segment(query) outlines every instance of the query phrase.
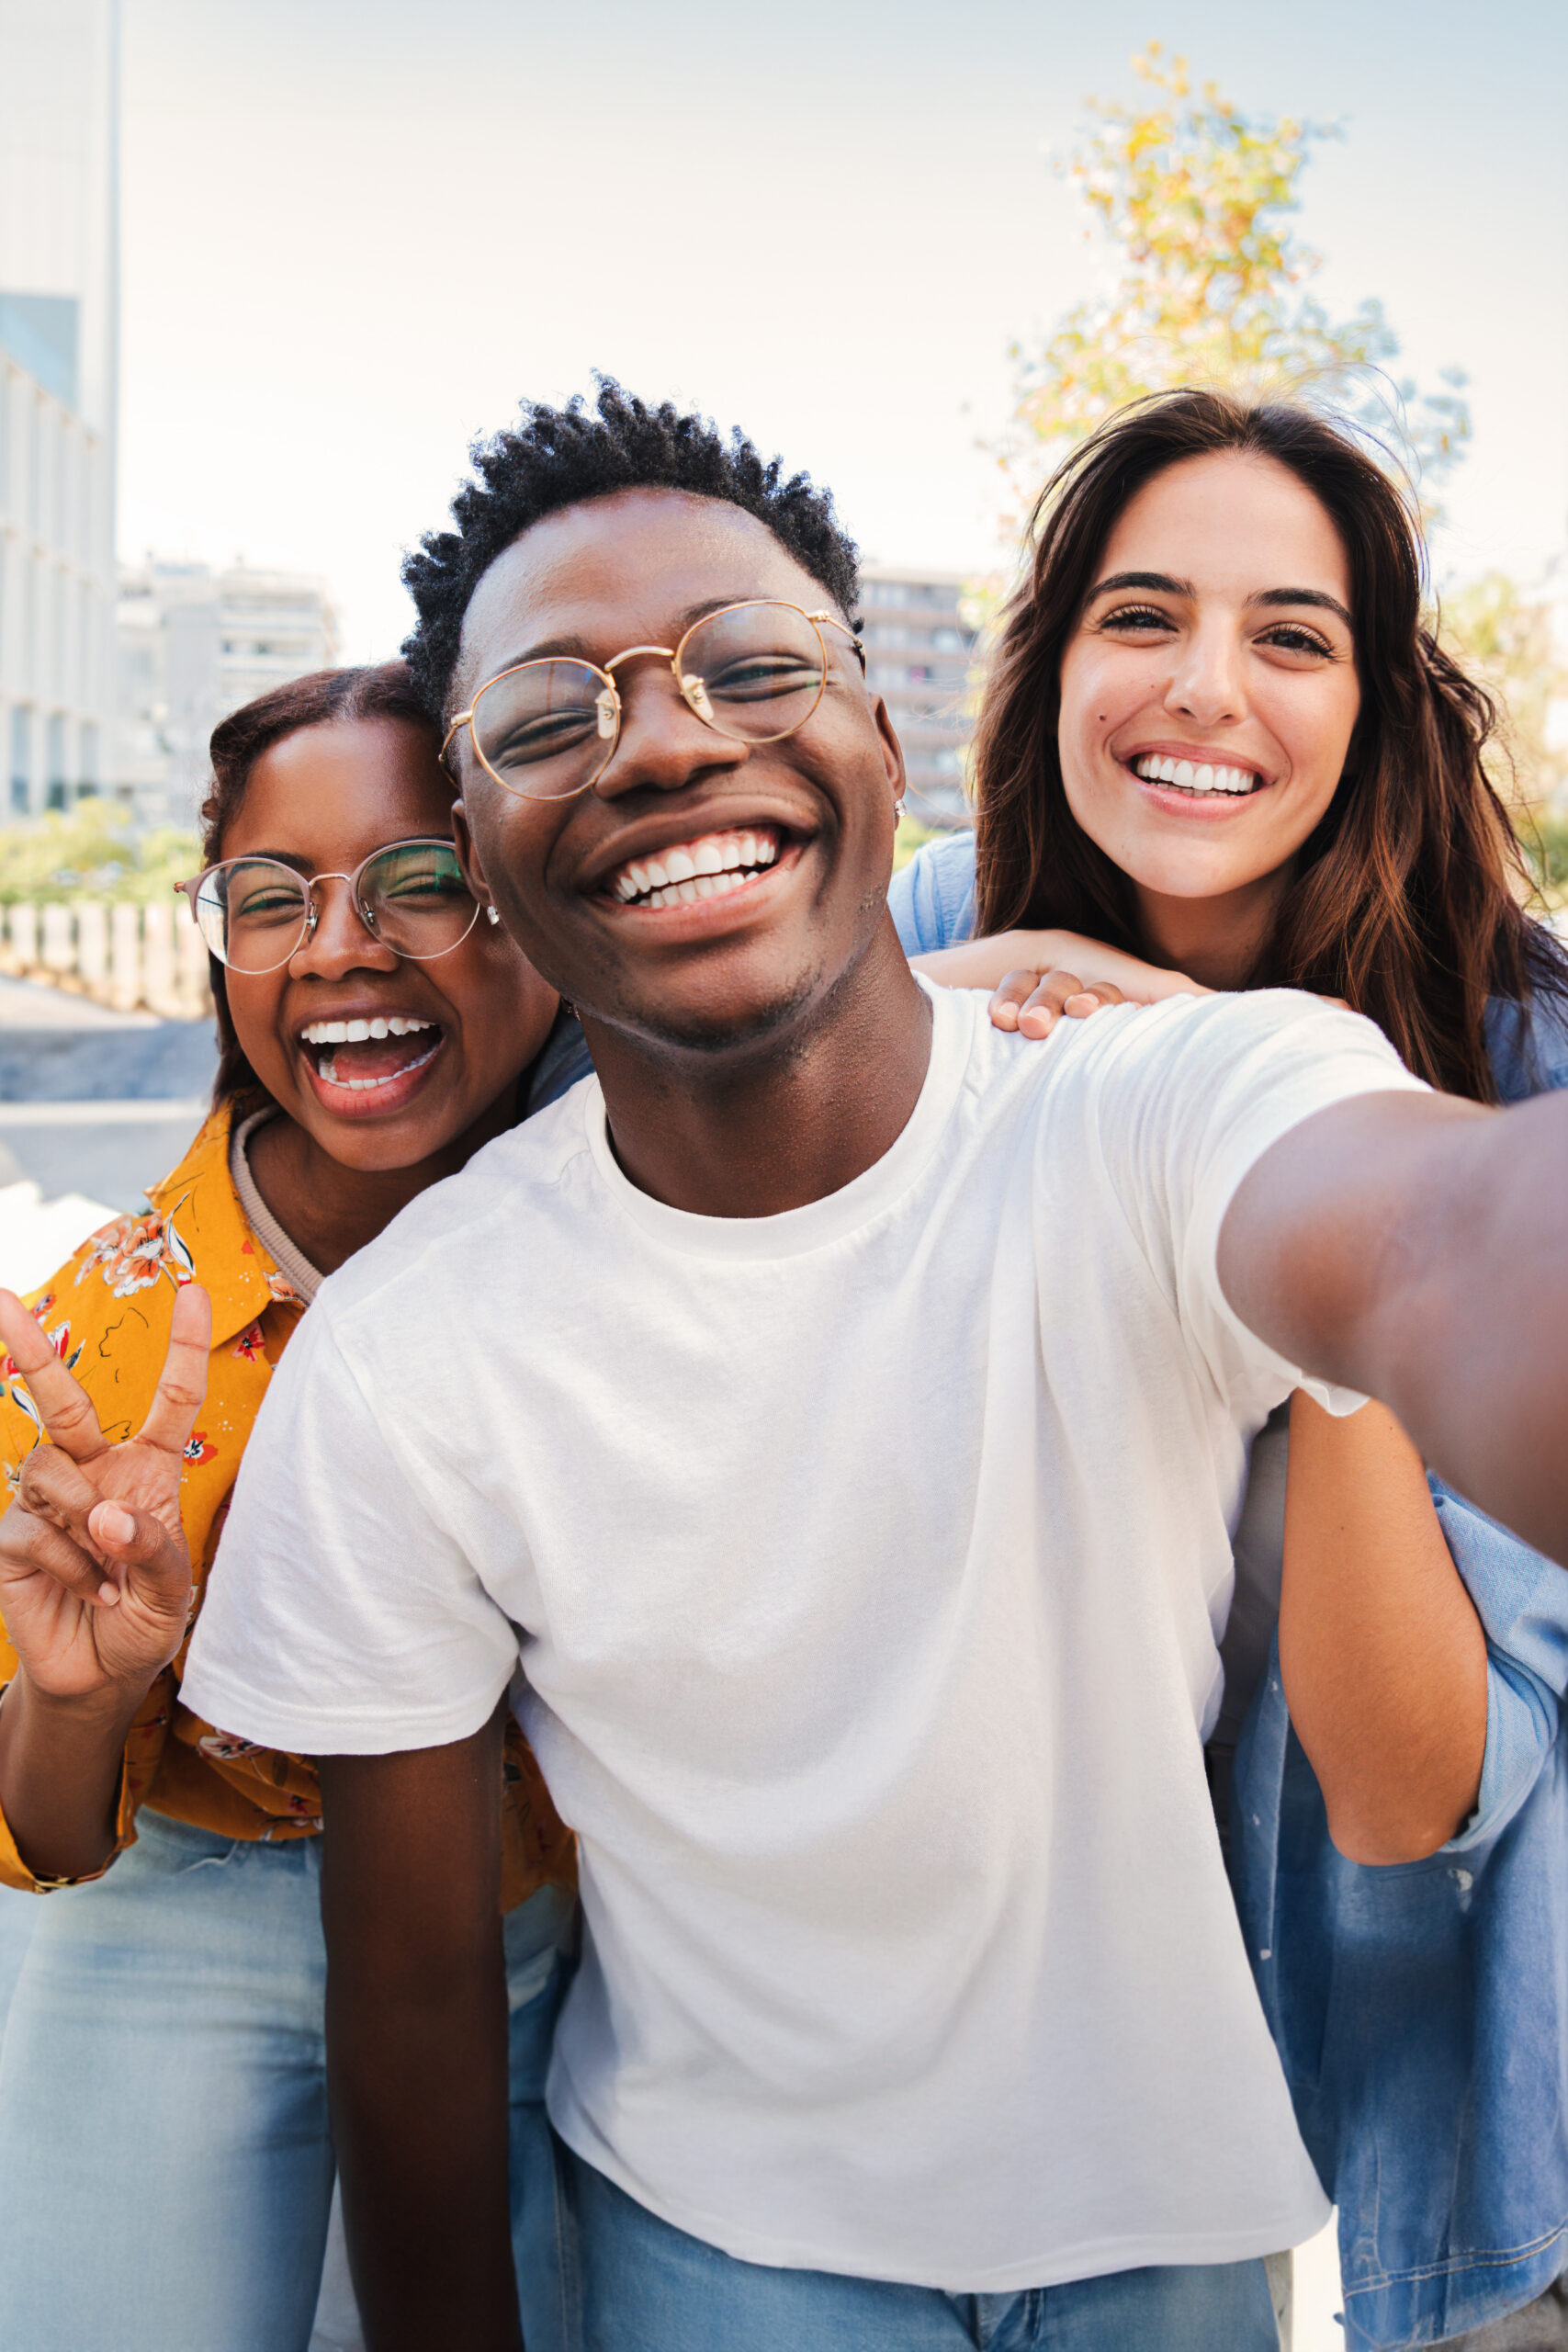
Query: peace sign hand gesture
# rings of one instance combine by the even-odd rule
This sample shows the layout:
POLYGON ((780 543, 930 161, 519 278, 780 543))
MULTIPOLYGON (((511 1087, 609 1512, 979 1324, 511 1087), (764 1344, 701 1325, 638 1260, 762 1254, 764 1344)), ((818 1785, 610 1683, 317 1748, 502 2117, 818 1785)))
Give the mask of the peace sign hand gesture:
POLYGON ((118 1694, 140 1698, 181 1646, 188 1618, 192 1566, 181 1523, 179 1492, 184 1450, 206 1392, 211 1317, 208 1294, 191 1283, 175 1297, 166 1362, 140 1434, 117 1445, 105 1438, 91 1400, 13 1293, 0 1289, 0 1337, 24 1376, 48 1437, 25 1458, 17 1497, 0 1521, 0 1615, 28 1678, 39 1693, 62 1702, 118 1694))

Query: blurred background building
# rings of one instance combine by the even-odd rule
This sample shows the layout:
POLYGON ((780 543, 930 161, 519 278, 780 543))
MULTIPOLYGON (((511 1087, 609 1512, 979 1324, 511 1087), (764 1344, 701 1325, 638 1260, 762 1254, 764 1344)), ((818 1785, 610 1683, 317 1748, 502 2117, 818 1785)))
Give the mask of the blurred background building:
POLYGON ((27 816, 103 788, 113 763, 113 617, 118 274, 118 20, 116 0, 0 0, 0 739, 6 813, 27 816))
MULTIPOLYGON (((303 573, 159 558, 115 568, 118 300, 119 0, 0 0, 0 823, 70 809, 87 796, 111 794, 138 830, 168 823, 193 829, 208 785, 208 737, 221 717, 271 686, 339 659, 339 623, 324 582, 303 573)), ((886 698, 908 757, 909 814, 931 826, 962 825, 975 633, 961 615, 962 575, 871 565, 863 581, 869 683, 886 698)))
POLYGON ((220 718, 269 689, 307 672, 333 666, 339 651, 336 616, 322 581, 308 576, 235 565, 217 572, 205 564, 164 562, 151 557, 141 566, 121 569, 116 628, 121 781, 141 822, 194 828, 207 789, 209 737, 220 718))
POLYGON ((964 578, 959 573, 923 572, 869 564, 862 571, 861 602, 869 686, 884 697, 904 750, 908 774, 908 807, 910 816, 933 828, 951 829, 969 823, 964 787, 966 756, 974 722, 970 706, 976 633, 962 616, 964 578))

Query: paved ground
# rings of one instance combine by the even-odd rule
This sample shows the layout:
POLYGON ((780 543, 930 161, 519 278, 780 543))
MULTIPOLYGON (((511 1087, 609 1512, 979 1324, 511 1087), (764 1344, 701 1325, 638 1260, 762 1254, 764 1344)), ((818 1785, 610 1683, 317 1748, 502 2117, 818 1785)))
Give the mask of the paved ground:
POLYGON ((73 995, 0 977, 0 1282, 21 1288, 43 1279, 82 1237, 112 1212, 142 1207, 144 1186, 168 1171, 205 1114, 218 1056, 212 1024, 162 1022, 148 1014, 116 1014, 73 995))

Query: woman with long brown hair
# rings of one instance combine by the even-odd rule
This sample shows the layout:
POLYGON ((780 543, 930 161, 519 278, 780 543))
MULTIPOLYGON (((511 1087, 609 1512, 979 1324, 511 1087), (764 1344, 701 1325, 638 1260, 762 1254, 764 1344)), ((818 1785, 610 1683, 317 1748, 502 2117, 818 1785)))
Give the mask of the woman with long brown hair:
MULTIPOLYGON (((1527 914, 1518 846, 1485 766, 1496 715, 1423 621, 1420 528, 1397 486, 1352 435, 1306 410, 1187 390, 1122 413, 1067 458, 1040 501, 1029 570, 1006 609, 976 735, 976 835, 931 845, 896 882, 892 902, 907 948, 935 951, 938 978, 999 988, 994 1018, 1043 1036, 1062 1012, 1192 988, 1297 987, 1340 998, 1378 1023, 1419 1076, 1484 1103, 1568 1082, 1568 967, 1552 935, 1527 914)), ((1541 1562, 1427 1482, 1399 1427, 1376 1405, 1337 1424, 1299 1396, 1257 1441, 1225 1647, 1226 1690, 1213 1760, 1222 1812, 1240 1738, 1232 1847, 1244 1925, 1308 2143, 1340 2205, 1349 2342, 1361 2346, 1445 2339, 1539 2294, 1568 2250, 1568 2041, 1554 2019, 1568 1930, 1551 1857, 1568 1815, 1556 1709, 1568 1678, 1564 1605, 1541 1562), (1357 1836, 1355 1772, 1309 1770, 1336 1747, 1375 1757, 1386 1725, 1369 1695, 1404 1668, 1438 1690, 1437 1649, 1489 1638, 1483 1772, 1468 1818, 1437 1788, 1429 1861, 1371 1851, 1357 1836), (1420 1608, 1388 1609, 1398 1560, 1432 1539, 1435 1520, 1465 1576, 1432 1579, 1420 1608), (1410 2005, 1426 2001, 1423 2047, 1411 2050, 1410 2005), (1527 2050, 1533 2087, 1521 2095, 1516 2061, 1527 2050)), ((1568 2343, 1567 2311, 1552 2290, 1525 2344, 1568 2343)), ((1411 1791, 1434 1784, 1413 1746, 1411 1791)))

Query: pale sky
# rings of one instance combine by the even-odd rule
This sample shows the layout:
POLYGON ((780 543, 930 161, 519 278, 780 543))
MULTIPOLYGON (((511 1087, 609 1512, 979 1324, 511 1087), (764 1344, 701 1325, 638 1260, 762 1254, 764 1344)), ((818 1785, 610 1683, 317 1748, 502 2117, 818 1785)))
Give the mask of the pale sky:
POLYGON ((742 10, 734 0, 596 0, 591 11, 527 0, 125 0, 121 551, 277 563, 323 573, 341 608, 347 658, 390 653, 407 627, 399 551, 444 517, 471 436, 507 423, 521 395, 561 399, 603 368, 645 396, 696 405, 828 483, 867 557, 984 571, 998 561, 998 481, 978 443, 1007 413, 1011 341, 1040 336, 1111 265, 1047 156, 1071 144, 1086 94, 1134 96, 1131 52, 1155 36, 1246 107, 1342 121, 1347 134, 1309 165, 1299 232, 1327 259, 1316 290, 1337 315, 1378 295, 1404 346, 1398 367, 1434 390, 1442 367, 1467 370, 1476 439, 1451 488, 1438 571, 1458 577, 1496 562, 1532 577, 1568 543, 1568 12, 1558 0, 1316 0, 1312 10, 1259 10, 1253 0, 1150 0, 1135 13, 1027 0, 786 0, 742 10))

